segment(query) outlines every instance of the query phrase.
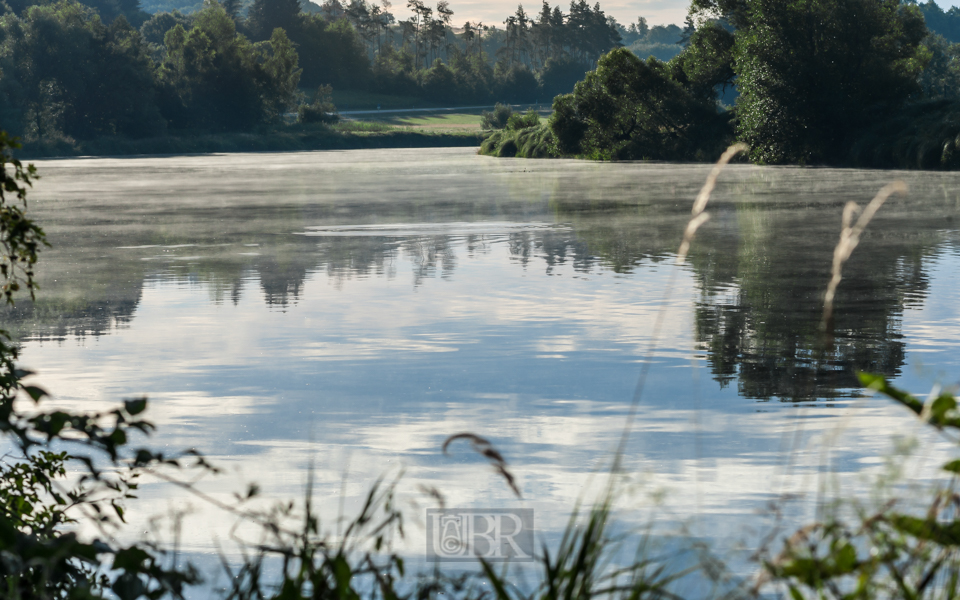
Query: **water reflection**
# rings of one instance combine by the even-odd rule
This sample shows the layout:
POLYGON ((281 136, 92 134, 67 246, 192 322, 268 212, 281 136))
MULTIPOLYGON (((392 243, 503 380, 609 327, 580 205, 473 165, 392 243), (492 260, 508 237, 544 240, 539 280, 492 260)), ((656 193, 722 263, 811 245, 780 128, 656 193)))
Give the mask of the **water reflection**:
MULTIPOLYGON (((723 177, 685 269, 674 274, 673 257, 706 166, 492 160, 458 149, 43 162, 32 206, 55 246, 43 256, 40 297, 3 315, 24 345, 24 360, 61 402, 93 409, 133 394, 149 393, 164 447, 197 447, 280 499, 299 496, 305 466, 316 458, 319 497, 339 497, 343 471, 351 472, 346 504, 361 500, 371 480, 402 462, 413 490, 420 484, 441 488, 454 506, 512 506, 510 492, 472 455, 442 456, 438 449, 446 435, 470 429, 491 438, 512 463, 527 501, 547 528, 560 523, 617 441, 642 359, 654 362, 624 470, 675 490, 670 507, 678 514, 743 515, 782 492, 815 490, 826 446, 838 453, 829 468, 853 475, 877 472, 891 437, 905 431, 895 407, 854 399, 852 372, 857 368, 884 371, 919 392, 931 379, 915 375, 919 364, 956 379, 960 326, 958 306, 960 178, 952 174, 906 174, 913 192, 886 205, 846 267, 837 306, 837 346, 823 350, 816 329, 842 207, 847 200, 866 201, 892 174, 861 171, 732 167, 723 177), (659 310, 666 312, 658 351, 645 355, 659 310), (828 402, 760 403, 756 400, 817 400, 828 402), (670 275, 678 282, 664 304, 670 275)), ((221 515, 205 515, 188 545, 209 551, 211 535, 231 528, 221 515)), ((165 487, 144 486, 143 495, 152 508, 184 502, 165 487)), ((705 535, 724 536, 739 528, 738 521, 716 518, 705 535)), ((220 482, 205 488, 214 495, 240 488, 220 482)))
MULTIPOLYGON (((461 153, 436 157, 461 171, 458 182, 409 184, 389 198, 373 200, 362 194, 379 180, 397 183, 390 168, 354 162, 331 189, 301 192, 312 186, 301 171, 284 172, 279 194, 258 196, 255 180, 241 193, 240 182, 198 190, 196 181, 131 201, 121 180, 105 196, 57 177, 74 172, 70 161, 48 163, 52 181, 37 189, 36 215, 47 227, 54 246, 43 259, 41 300, 21 303, 3 317, 23 340, 62 340, 71 336, 97 336, 129 325, 141 299, 144 282, 158 279, 205 286, 214 302, 239 302, 242 294, 259 294, 267 305, 283 311, 301 300, 308 277, 320 272, 339 289, 353 279, 409 277, 414 288, 431 278, 451 279, 494 244, 506 244, 513 267, 554 276, 557 265, 570 265, 576 273, 636 274, 671 259, 687 216, 687 207, 704 169, 698 167, 570 164, 532 174, 513 172, 461 153)), ((713 221, 702 230, 689 261, 699 294, 694 310, 695 341, 720 386, 735 385, 741 397, 793 401, 849 395, 858 369, 898 376, 905 361, 905 341, 900 325, 904 309, 927 298, 929 260, 957 245, 958 190, 952 175, 906 174, 914 190, 906 200, 892 200, 881 212, 846 268, 838 297, 836 344, 826 349, 817 333, 823 289, 837 236, 840 207, 850 198, 863 202, 890 175, 858 171, 731 168, 712 204, 713 221)), ((116 172, 136 172, 143 178, 164 177, 163 166, 115 163, 116 172)))

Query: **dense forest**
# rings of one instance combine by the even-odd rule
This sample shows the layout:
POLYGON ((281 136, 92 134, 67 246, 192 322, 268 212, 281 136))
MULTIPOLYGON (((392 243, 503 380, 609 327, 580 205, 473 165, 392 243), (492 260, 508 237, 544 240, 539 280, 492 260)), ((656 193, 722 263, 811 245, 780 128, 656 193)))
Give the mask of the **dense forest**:
POLYGON ((756 162, 846 163, 879 166, 952 167, 960 158, 960 20, 960 9, 898 0, 825 0, 768 5, 758 0, 694 0, 686 24, 649 26, 643 16, 626 26, 585 0, 572 0, 567 11, 544 0, 536 15, 520 6, 501 23, 457 22, 448 0, 429 6, 422 0, 408 0, 409 19, 398 20, 389 1, 327 0, 320 5, 304 0, 207 0, 201 4, 175 0, 142 4, 135 0, 0 0, 0 127, 32 144, 67 145, 79 140, 262 131, 297 118, 304 123, 335 119, 331 89, 413 99, 427 105, 491 105, 496 102, 553 104, 554 113, 547 125, 534 118, 516 120, 487 141, 483 151, 500 155, 542 156, 577 155, 609 159, 709 160, 735 138, 749 143, 756 162))
POLYGON ((138 137, 203 132, 248 131, 280 123, 296 111, 302 121, 323 121, 335 108, 330 102, 330 88, 422 99, 425 104, 492 104, 499 101, 549 104, 556 94, 570 91, 603 54, 627 41, 662 51, 661 45, 679 49, 679 27, 648 27, 643 18, 626 28, 584 0, 572 2, 567 13, 544 2, 540 15, 532 18, 520 7, 499 26, 468 22, 454 28, 453 11, 445 0, 430 8, 420 0, 410 0, 411 19, 397 21, 387 3, 373 5, 357 0, 347 5, 331 0, 321 6, 295 0, 257 0, 245 7, 237 0, 176 7, 169 12, 146 13, 136 0, 59 0, 55 2, 0 0, 0 127, 29 142, 86 139, 108 136, 138 137))
POLYGON ((735 140, 750 146, 750 159, 757 163, 824 164, 909 168, 960 168, 960 46, 953 41, 960 13, 955 7, 945 12, 932 1, 925 4, 895 0, 833 0, 770 2, 763 0, 693 0, 681 52, 666 62, 653 57, 643 60, 622 48, 611 51, 570 93, 555 98, 550 123, 508 127, 484 141, 483 152, 500 155, 541 156, 573 155, 604 159, 710 160, 735 140))

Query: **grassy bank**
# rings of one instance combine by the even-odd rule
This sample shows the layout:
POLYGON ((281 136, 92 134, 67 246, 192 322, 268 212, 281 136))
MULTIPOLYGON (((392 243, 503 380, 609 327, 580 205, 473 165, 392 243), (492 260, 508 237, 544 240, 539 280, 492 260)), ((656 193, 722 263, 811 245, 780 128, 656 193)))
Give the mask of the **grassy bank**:
POLYGON ((549 127, 543 123, 537 126, 518 129, 506 129, 497 131, 485 139, 481 146, 480 153, 492 156, 503 157, 538 158, 549 158, 559 156, 554 147, 554 137, 549 127))
POLYGON ((483 134, 477 130, 447 131, 413 130, 374 124, 365 124, 346 122, 333 127, 291 125, 260 132, 238 133, 177 134, 137 139, 118 137, 106 137, 89 140, 42 140, 24 143, 17 155, 23 159, 54 157, 83 156, 117 156, 161 154, 185 154, 227 152, 253 152, 380 148, 438 147, 462 147, 479 146, 483 139, 483 134))

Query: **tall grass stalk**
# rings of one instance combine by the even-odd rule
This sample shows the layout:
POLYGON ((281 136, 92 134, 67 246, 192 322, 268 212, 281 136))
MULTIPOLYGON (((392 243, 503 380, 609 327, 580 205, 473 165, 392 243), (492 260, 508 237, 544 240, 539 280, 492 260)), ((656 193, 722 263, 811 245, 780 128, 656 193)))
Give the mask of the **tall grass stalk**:
MULTIPOLYGON (((603 598, 611 600, 676 600, 680 597, 669 589, 673 584, 700 569, 704 565, 676 568, 666 560, 648 555, 647 535, 643 536, 638 546, 635 560, 626 566, 615 565, 615 560, 620 544, 608 532, 613 503, 619 494, 617 480, 643 392, 675 283, 677 269, 684 263, 697 230, 709 217, 705 209, 722 171, 736 155, 749 149, 743 144, 735 144, 727 149, 712 169, 694 203, 675 262, 677 268, 672 270, 662 299, 627 417, 613 458, 607 483, 602 494, 591 508, 585 519, 581 519, 580 501, 574 507, 559 544, 553 553, 544 543, 539 559, 540 584, 533 592, 525 594, 509 584, 504 574, 498 574, 487 561, 480 559, 481 567, 493 590, 496 600, 584 600, 590 598, 603 598)), ((710 561, 710 565, 717 566, 719 561, 710 561)), ((710 577, 717 575, 708 569, 710 577)))
POLYGON ((840 239, 834 251, 831 276, 824 298, 823 314, 820 329, 828 335, 832 335, 833 327, 833 319, 835 295, 842 278, 842 266, 849 259, 859 242, 861 235, 876 213, 888 198, 895 193, 906 194, 908 190, 906 183, 898 180, 883 187, 861 212, 860 206, 854 202, 849 202, 844 206, 840 239), (859 212, 860 214, 856 223, 852 225, 853 217, 859 212))
POLYGON ((676 268, 672 269, 657 314, 650 340, 642 364, 620 440, 615 451, 611 472, 616 473, 620 471, 622 458, 628 443, 646 382, 658 344, 666 313, 676 282, 677 271, 684 263, 698 228, 709 219, 709 214, 705 210, 719 177, 723 170, 738 153, 746 152, 749 148, 745 144, 737 143, 727 148, 710 172, 691 209, 691 218, 686 227, 675 261, 676 268))

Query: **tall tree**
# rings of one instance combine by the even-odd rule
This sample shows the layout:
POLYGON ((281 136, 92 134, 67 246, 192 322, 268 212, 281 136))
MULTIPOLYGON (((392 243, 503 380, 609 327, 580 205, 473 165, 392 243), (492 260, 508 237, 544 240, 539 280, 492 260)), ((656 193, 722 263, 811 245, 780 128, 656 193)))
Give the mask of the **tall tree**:
POLYGON ((163 129, 163 123, 156 104, 152 62, 147 54, 143 39, 122 16, 106 27, 93 9, 72 0, 65 0, 55 4, 29 7, 20 18, 0 18, 0 114, 6 127, 29 137, 55 138, 64 135, 83 139, 98 135, 149 135, 163 129))
POLYGON ((247 27, 254 40, 266 40, 271 38, 274 29, 281 28, 291 35, 296 28, 301 8, 298 0, 254 0, 248 12, 247 27))
POLYGON ((750 145, 753 160, 770 163, 827 161, 842 155, 862 127, 887 117, 919 89, 918 78, 930 55, 920 44, 926 34, 923 18, 916 6, 902 4, 897 0, 693 0, 694 15, 724 16, 736 27, 733 66, 740 94, 737 104, 740 137, 750 145))
POLYGON ((429 29, 433 19, 432 18, 433 9, 425 5, 424 0, 408 0, 407 6, 413 14, 411 18, 407 20, 408 28, 412 35, 414 46, 415 67, 419 69, 421 56, 425 58, 425 48, 426 34, 429 29))

